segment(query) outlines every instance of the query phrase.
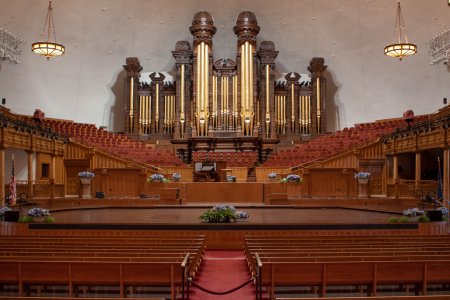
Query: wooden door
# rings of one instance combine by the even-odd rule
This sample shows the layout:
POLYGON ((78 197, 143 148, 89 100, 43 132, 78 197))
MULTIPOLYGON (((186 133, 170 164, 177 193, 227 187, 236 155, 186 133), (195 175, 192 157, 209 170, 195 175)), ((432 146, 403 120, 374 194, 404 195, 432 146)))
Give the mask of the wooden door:
POLYGON ((66 177, 66 195, 69 196, 79 196, 80 194, 80 181, 78 175, 79 172, 88 170, 89 164, 87 160, 71 160, 69 161, 65 161, 66 177))

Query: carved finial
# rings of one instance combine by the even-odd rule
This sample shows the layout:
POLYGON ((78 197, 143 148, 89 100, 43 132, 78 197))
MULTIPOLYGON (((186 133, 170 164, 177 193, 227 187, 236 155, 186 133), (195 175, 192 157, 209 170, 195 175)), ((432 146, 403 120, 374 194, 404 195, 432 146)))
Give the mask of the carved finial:
POLYGON ((238 47, 243 43, 248 42, 246 41, 250 42, 256 46, 256 37, 260 30, 260 28, 258 25, 256 17, 254 13, 249 11, 244 11, 239 14, 236 21, 236 25, 234 28, 234 32, 238 37, 238 47))
POLYGON ((194 38, 194 46, 202 42, 206 43, 212 47, 212 37, 216 32, 216 28, 214 25, 214 21, 212 17, 209 13, 205 11, 201 11, 196 13, 193 19, 192 24, 190 27, 190 31, 194 38))

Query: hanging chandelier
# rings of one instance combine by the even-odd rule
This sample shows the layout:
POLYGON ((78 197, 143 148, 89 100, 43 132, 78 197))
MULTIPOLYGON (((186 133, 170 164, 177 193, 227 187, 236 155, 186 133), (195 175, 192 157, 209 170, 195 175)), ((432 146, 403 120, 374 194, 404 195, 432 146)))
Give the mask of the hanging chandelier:
POLYGON ((53 17, 52 8, 52 1, 49 1, 49 5, 43 31, 41 35, 44 40, 46 36, 46 41, 42 41, 38 42, 32 44, 32 52, 39 55, 45 56, 48 60, 52 57, 64 55, 65 51, 65 47, 61 44, 56 43, 56 35, 53 17), (51 38, 53 38, 53 42, 52 43, 51 38))
POLYGON ((400 0, 398 1, 396 21, 394 28, 394 40, 392 44, 388 45, 384 48, 384 54, 391 57, 397 58, 401 61, 403 57, 409 56, 415 54, 417 51, 417 47, 415 44, 409 43, 406 34, 406 30, 403 19, 401 11, 400 0))

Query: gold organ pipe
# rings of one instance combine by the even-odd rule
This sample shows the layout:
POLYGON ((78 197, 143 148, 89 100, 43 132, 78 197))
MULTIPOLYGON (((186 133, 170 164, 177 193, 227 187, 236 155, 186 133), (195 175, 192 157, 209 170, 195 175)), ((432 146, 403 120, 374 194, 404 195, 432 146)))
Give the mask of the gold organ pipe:
POLYGON ((321 98, 320 87, 320 79, 318 76, 316 79, 317 97, 317 133, 320 133, 321 129, 321 98))
POLYGON ((167 108, 168 108, 167 101, 167 97, 169 96, 165 95, 164 98, 164 111, 163 126, 165 133, 167 130, 167 115, 168 117, 167 108))
POLYGON ((150 110, 149 95, 145 96, 146 110, 146 120, 145 133, 148 134, 149 132, 150 116, 150 110))
POLYGON ((295 93, 294 84, 291 84, 291 123, 292 129, 291 127, 291 132, 294 133, 295 129, 295 101, 294 96, 295 98, 295 93))
POLYGON ((312 123, 311 116, 311 96, 306 96, 307 102, 307 121, 308 119, 307 126, 307 133, 311 133, 311 121, 312 123))
POLYGON ((220 106, 220 125, 223 130, 224 124, 224 96, 224 78, 222 75, 221 80, 221 89, 220 106))
POLYGON ((150 126, 151 122, 151 107, 152 109, 151 101, 152 97, 151 96, 147 96, 148 98, 149 109, 148 118, 148 123, 150 126))
POLYGON ((270 66, 267 64, 265 67, 266 82, 265 84, 266 92, 265 90, 266 106, 265 118, 266 126, 266 136, 268 139, 270 132, 270 66))
POLYGON ((282 131, 284 135, 286 132, 286 96, 280 96, 282 97, 281 99, 281 103, 282 107, 281 107, 283 114, 283 126, 282 131))
POLYGON ((159 133, 159 85, 157 82, 156 87, 156 91, 155 108, 155 132, 158 133, 159 133))
POLYGON ((134 77, 130 77, 130 88, 129 92, 130 96, 129 103, 130 110, 129 111, 129 129, 130 133, 133 133, 133 126, 134 102, 134 77))
POLYGON ((185 66, 183 63, 180 67, 180 115, 179 120, 180 118, 180 134, 182 139, 184 136, 184 130, 185 114, 185 110, 184 112, 185 106, 185 66))
MULTIPOLYGON (((201 97, 201 92, 200 94, 201 88, 201 67, 200 69, 201 63, 201 44, 197 44, 197 59, 196 64, 197 62, 196 71, 196 97, 195 102, 196 100, 195 107, 195 113, 197 120, 197 125, 196 127, 199 132, 200 130, 199 124, 200 126, 199 119, 200 115, 199 114, 199 109, 201 101, 200 99, 201 97)), ((200 133, 197 134, 200 135, 200 133)))
POLYGON ((180 73, 181 81, 180 86, 181 84, 180 91, 180 111, 183 115, 184 118, 185 95, 185 64, 181 65, 181 69, 180 73))
POLYGON ((204 92, 205 110, 205 135, 207 135, 209 120, 209 71, 208 73, 209 67, 209 48, 207 44, 204 44, 205 49, 204 66, 204 76, 205 82, 204 86, 205 88, 204 92))
POLYGON ((276 119, 277 129, 277 133, 279 133, 280 123, 279 125, 280 121, 280 117, 279 104, 279 97, 277 94, 275 97, 275 103, 276 119))
POLYGON ((229 129, 229 92, 228 94, 229 88, 228 89, 229 82, 228 77, 225 77, 225 84, 224 88, 225 98, 225 116, 226 120, 225 121, 225 125, 226 129, 229 129))
POLYGON ((142 133, 143 117, 142 119, 143 113, 143 107, 142 107, 143 105, 142 96, 139 95, 139 116, 138 120, 139 124, 139 133, 142 133))
POLYGON ((212 119, 213 117, 212 124, 213 128, 215 128, 216 124, 217 105, 216 92, 216 76, 212 76, 212 119))
POLYGON ((237 116, 238 112, 237 107, 237 76, 233 76, 232 82, 233 82, 233 120, 233 129, 236 129, 237 127, 237 116))

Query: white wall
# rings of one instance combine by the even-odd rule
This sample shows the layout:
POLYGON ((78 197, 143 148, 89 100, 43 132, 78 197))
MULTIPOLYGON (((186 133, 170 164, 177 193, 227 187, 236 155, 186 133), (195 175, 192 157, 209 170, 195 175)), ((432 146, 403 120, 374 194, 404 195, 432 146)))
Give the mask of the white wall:
POLYGON ((48 61, 30 52, 31 44, 38 40, 43 27, 48 4, 48 0, 0 0, 0 26, 6 28, 26 41, 20 64, 2 62, 0 66, 0 98, 7 98, 7 106, 17 113, 32 114, 35 108, 43 110, 47 117, 61 118, 107 126, 111 130, 121 130, 123 121, 123 65, 127 56, 138 56, 145 71, 172 71, 175 64, 171 54, 177 40, 193 40, 188 28, 196 11, 206 10, 214 16, 217 32, 213 39, 215 58, 235 58, 236 40, 233 29, 237 15, 245 9, 256 13, 261 30, 257 41, 272 40, 280 52, 276 61, 279 71, 304 73, 312 56, 324 56, 328 69, 328 112, 329 129, 339 129, 360 122, 400 116, 406 109, 412 109, 417 114, 433 112, 442 106, 442 97, 450 98, 450 71, 444 64, 431 66, 425 42, 450 26, 450 8, 445 0, 405 0, 401 2, 409 39, 419 46, 418 54, 401 62, 384 56, 383 47, 392 41, 397 0, 253 0, 249 1, 223 0, 53 0, 57 40, 66 46, 66 55, 48 61))

